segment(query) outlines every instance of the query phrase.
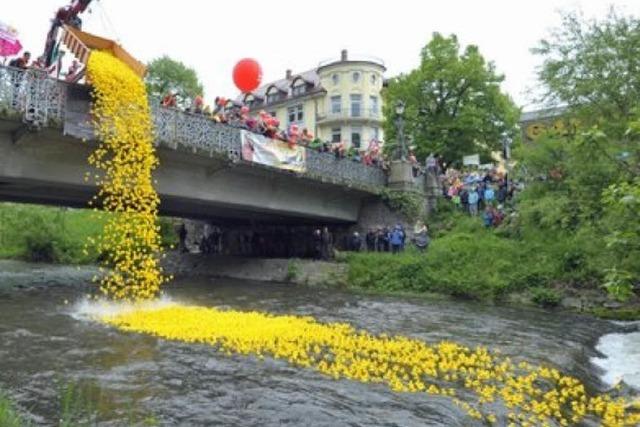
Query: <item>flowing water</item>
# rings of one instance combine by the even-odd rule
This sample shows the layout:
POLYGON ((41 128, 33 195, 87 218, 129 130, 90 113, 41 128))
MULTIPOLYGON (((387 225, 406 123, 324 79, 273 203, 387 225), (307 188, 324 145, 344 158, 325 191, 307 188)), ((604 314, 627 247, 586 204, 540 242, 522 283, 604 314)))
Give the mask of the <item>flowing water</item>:
MULTIPOLYGON (((331 379, 316 372, 290 366, 286 362, 219 353, 209 346, 172 342, 141 335, 123 333, 86 319, 86 296, 93 270, 85 268, 38 266, 0 260, 0 388, 7 390, 23 409, 32 413, 37 424, 56 425, 59 412, 60 384, 76 384, 96 397, 95 409, 100 425, 130 425, 150 419, 161 425, 214 425, 249 426, 294 425, 324 426, 478 426, 446 397, 391 392, 386 386, 331 379)), ((640 390, 640 325, 614 323, 566 313, 552 313, 530 309, 493 307, 468 303, 354 295, 331 290, 318 290, 287 285, 205 278, 180 279, 167 287, 167 298, 183 303, 286 314, 311 315, 321 321, 348 323, 374 333, 402 334, 430 342, 449 340, 472 346, 484 345, 520 360, 553 366, 580 379, 594 391, 603 391, 621 378, 640 390)))

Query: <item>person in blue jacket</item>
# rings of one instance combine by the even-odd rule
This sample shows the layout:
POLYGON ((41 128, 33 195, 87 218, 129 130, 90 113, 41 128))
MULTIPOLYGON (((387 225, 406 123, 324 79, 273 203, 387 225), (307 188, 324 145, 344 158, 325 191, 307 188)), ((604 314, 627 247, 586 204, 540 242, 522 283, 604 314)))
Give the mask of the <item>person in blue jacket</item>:
POLYGON ((390 243, 392 251, 395 254, 401 251, 404 240, 404 233, 400 226, 396 226, 390 233, 390 243))
POLYGON ((484 198, 486 202, 487 206, 491 204, 495 198, 495 193, 493 188, 489 185, 488 184, 486 188, 484 191, 484 198))

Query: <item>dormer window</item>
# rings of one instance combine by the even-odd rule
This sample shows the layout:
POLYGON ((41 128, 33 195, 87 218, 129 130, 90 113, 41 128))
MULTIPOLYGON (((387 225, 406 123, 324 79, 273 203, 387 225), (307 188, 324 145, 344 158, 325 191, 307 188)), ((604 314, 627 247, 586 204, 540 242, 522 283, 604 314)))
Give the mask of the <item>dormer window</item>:
POLYGON ((281 98, 281 91, 275 86, 271 86, 267 91, 266 99, 267 103, 274 103, 280 100, 281 98))
POLYGON ((252 108, 255 104, 256 99, 255 98, 252 94, 249 94, 245 96, 244 100, 244 104, 250 108, 252 108))
POLYGON ((298 96, 302 95, 307 92, 307 88, 308 84, 306 81, 301 78, 297 78, 293 81, 292 86, 292 96, 298 96))

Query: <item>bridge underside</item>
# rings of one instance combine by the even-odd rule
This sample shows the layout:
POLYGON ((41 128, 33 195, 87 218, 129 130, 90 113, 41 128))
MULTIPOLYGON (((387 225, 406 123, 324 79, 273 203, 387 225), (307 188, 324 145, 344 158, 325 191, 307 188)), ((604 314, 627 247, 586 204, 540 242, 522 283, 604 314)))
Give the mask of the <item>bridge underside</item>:
MULTIPOLYGON (((355 190, 301 178, 286 172, 243 164, 234 164, 225 159, 193 154, 159 147, 160 166, 154 176, 161 199, 160 214, 188 218, 207 219, 223 223, 229 223, 346 224, 356 222, 362 201, 371 195, 355 190)), ((61 132, 52 129, 22 134, 19 122, 5 120, 0 122, 0 200, 87 208, 87 203, 96 191, 95 185, 84 182, 85 172, 93 172, 87 164, 87 158, 93 147, 76 139, 63 136, 61 132)))

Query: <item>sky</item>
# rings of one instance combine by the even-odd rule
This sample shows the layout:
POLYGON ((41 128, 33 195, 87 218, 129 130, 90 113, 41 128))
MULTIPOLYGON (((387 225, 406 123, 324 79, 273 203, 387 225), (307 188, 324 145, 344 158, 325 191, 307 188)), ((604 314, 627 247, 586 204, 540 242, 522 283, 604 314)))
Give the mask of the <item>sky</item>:
MULTIPOLYGON (((235 97, 238 93, 231 78, 232 68, 240 58, 253 57, 261 64, 264 75, 263 82, 284 78, 287 69, 299 72, 316 67, 320 61, 339 56, 341 49, 348 49, 350 53, 376 56, 383 59, 387 67, 386 78, 410 71, 418 65, 420 49, 429 41, 433 32, 456 34, 462 45, 475 44, 486 59, 494 62, 498 71, 506 76, 503 87, 524 110, 534 108, 529 91, 536 88, 535 71, 541 60, 528 50, 560 23, 560 11, 580 10, 588 19, 605 16, 611 4, 624 13, 640 16, 640 0, 384 0, 324 0, 318 1, 262 0, 209 1, 189 0, 172 1, 94 0, 89 12, 83 13, 84 30, 116 40, 143 63, 165 54, 195 68, 205 88, 205 99, 210 103, 218 95, 235 97)), ((2 21, 18 29, 23 46, 36 56, 42 52, 50 21, 58 7, 68 4, 69 0, 19 0, 3 10, 2 21)))

